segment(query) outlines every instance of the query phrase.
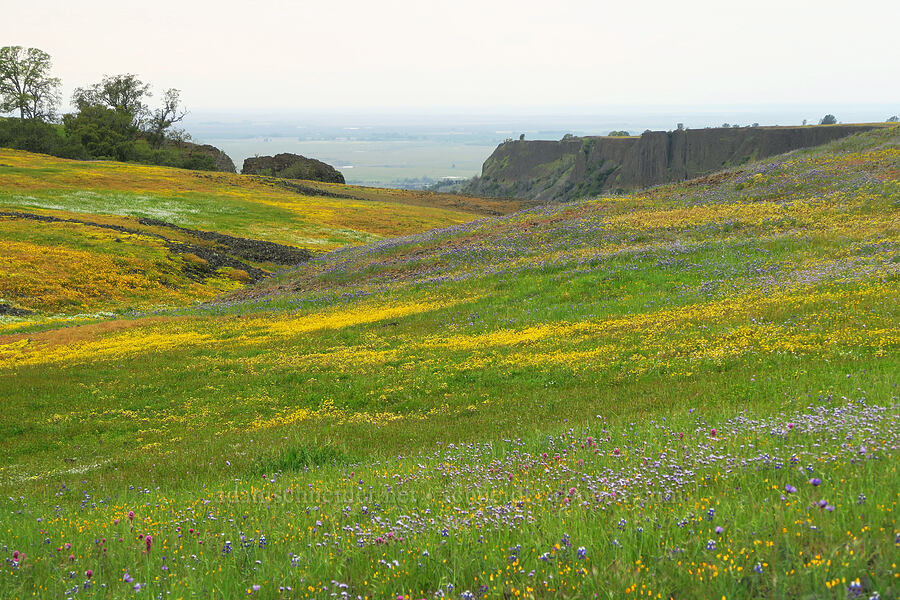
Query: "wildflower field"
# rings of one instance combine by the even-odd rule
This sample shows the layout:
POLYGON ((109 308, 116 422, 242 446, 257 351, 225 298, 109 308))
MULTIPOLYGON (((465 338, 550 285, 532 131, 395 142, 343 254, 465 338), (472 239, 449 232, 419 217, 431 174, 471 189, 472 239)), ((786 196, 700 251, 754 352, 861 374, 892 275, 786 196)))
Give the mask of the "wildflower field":
POLYGON ((517 201, 497 201, 429 193, 367 188, 101 161, 74 161, 0 148, 0 302, 47 317, 189 305, 237 288, 296 260, 272 261, 269 257, 237 252, 232 248, 216 248, 215 240, 202 237, 204 231, 305 249, 314 253, 469 221, 484 215, 507 213, 519 208, 517 201), (211 250, 221 254, 221 260, 208 260, 211 250))
MULTIPOLYGON (((165 299, 169 308, 79 321, 0 316, 0 598, 740 598, 900 598, 900 475, 897 470, 900 435, 900 128, 882 129, 643 193, 536 207, 509 214, 463 218, 416 232, 364 229, 371 237, 331 239, 335 249, 248 286, 230 279, 204 284, 222 296, 198 306, 187 289, 165 299)), ((176 221, 179 226, 293 244, 255 220, 176 221)), ((68 210, 134 219, 132 213, 69 206, 68 210)), ((390 209, 418 214, 418 204, 395 202, 390 209)))

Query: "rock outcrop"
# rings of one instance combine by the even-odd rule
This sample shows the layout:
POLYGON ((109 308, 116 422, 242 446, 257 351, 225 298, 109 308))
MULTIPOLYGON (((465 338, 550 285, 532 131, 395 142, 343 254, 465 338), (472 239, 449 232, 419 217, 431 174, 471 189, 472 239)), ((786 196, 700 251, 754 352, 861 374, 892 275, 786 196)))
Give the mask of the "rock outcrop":
POLYGON ((333 183, 345 183, 343 175, 333 167, 321 161, 289 153, 284 153, 273 156, 264 156, 245 159, 242 170, 242 174, 250 174, 271 176, 288 179, 296 179, 317 181, 333 183))
POLYGON ((483 165, 482 175, 474 180, 464 189, 464 193, 521 198, 542 201, 559 201, 587 197, 607 192, 625 191, 698 177, 724 168, 802 148, 819 145, 843 137, 875 128, 880 125, 835 125, 829 126, 719 128, 647 132, 638 137, 571 137, 558 141, 508 141, 500 145, 483 165))
POLYGON ((183 142, 183 152, 188 158, 195 154, 205 155, 210 157, 214 161, 215 171, 235 173, 236 168, 232 160, 226 153, 212 145, 201 145, 188 142, 183 142))

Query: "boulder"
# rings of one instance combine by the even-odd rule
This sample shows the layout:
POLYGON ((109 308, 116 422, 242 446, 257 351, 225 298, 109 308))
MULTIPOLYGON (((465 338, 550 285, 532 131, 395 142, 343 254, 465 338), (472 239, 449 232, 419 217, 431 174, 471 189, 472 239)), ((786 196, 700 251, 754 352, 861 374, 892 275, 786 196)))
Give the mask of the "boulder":
POLYGON ((282 153, 274 156, 264 156, 245 159, 242 170, 242 174, 265 175, 288 179, 296 179, 345 184, 344 176, 333 167, 321 161, 290 153, 282 153))
POLYGON ((226 153, 212 145, 200 145, 188 142, 184 142, 184 151, 187 156, 194 154, 203 154, 211 157, 214 162, 216 171, 235 173, 236 168, 231 158, 226 153))

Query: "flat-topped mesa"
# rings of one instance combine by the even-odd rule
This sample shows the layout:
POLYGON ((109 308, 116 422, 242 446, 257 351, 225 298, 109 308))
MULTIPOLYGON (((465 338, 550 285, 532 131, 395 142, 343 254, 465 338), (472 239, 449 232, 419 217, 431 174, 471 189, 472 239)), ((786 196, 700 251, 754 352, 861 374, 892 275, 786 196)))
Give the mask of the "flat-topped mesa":
POLYGON ((333 167, 321 161, 290 153, 282 153, 274 156, 264 156, 245 159, 242 169, 242 174, 265 175, 288 179, 296 179, 345 184, 344 176, 333 167))
POLYGON ((484 163, 481 177, 474 180, 464 191, 473 194, 513 197, 542 201, 561 201, 593 196, 606 192, 625 191, 694 178, 732 166, 802 148, 820 145, 842 137, 876 128, 879 124, 819 126, 716 128, 668 131, 649 131, 634 137, 567 137, 559 141, 509 141, 502 143, 484 163))

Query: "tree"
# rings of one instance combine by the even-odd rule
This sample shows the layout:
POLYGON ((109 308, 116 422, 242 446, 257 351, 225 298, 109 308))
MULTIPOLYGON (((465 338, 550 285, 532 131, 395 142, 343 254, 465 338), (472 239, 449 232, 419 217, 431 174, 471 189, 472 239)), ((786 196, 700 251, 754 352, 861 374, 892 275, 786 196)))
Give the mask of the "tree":
POLYGON ((105 75, 100 82, 85 88, 77 88, 73 94, 73 102, 80 112, 87 106, 102 106, 123 114, 130 115, 134 124, 140 127, 148 114, 148 108, 143 99, 152 96, 149 84, 145 84, 134 74, 121 74, 113 76, 105 75))
POLYGON ((49 54, 37 48, 24 48, 20 46, 5 46, 0 49, 0 112, 12 112, 18 110, 21 119, 53 120, 56 116, 56 109, 60 101, 59 90, 61 83, 59 78, 50 77, 51 61, 49 54))
POLYGON ((887 119, 887 122, 900 122, 900 117, 896 116, 892 116, 887 119))
POLYGON ((173 124, 181 121, 187 114, 180 100, 180 91, 173 87, 165 92, 164 97, 163 106, 153 111, 149 116, 145 133, 148 140, 155 149, 161 147, 166 138, 166 134, 173 124))
POLYGON ((63 117, 65 132, 69 138, 80 143, 91 157, 108 158, 124 161, 134 158, 136 137, 138 132, 130 115, 101 105, 90 105, 85 107, 76 114, 68 114, 63 117))
POLYGON ((608 135, 610 137, 629 137, 630 135, 631 134, 627 131, 623 130, 613 130, 615 131, 610 131, 608 135))
POLYGON ((835 116, 831 114, 826 114, 820 121, 820 125, 832 125, 837 123, 837 120, 835 116))

